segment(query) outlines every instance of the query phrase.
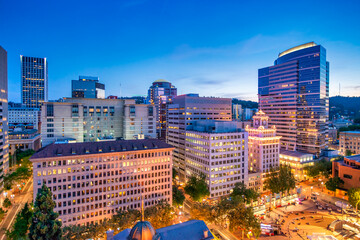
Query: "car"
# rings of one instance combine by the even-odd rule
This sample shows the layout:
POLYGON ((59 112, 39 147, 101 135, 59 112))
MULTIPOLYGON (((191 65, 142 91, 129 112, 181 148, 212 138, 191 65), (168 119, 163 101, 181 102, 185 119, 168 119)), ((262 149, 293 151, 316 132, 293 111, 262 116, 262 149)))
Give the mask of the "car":
POLYGON ((332 211, 332 208, 330 207, 328 207, 327 210, 332 211))
POLYGON ((323 209, 321 205, 319 205, 318 208, 320 210, 322 210, 323 209))
POLYGON ((307 217, 303 217, 301 219, 303 220, 307 217))

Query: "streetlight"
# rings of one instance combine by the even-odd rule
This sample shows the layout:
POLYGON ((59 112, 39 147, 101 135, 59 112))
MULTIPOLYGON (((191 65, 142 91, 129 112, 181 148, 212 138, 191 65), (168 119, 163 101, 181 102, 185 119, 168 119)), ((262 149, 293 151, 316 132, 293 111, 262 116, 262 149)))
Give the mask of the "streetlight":
POLYGON ((322 193, 323 191, 324 182, 321 182, 322 186, 322 193))
POLYGON ((313 186, 311 186, 311 196, 312 194, 313 186))

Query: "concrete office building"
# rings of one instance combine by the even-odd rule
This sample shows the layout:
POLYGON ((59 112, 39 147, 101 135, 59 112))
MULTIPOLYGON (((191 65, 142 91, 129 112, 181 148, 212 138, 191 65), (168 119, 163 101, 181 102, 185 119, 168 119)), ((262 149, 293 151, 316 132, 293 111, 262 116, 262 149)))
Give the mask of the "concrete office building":
POLYGON ((105 86, 104 84, 99 82, 99 78, 97 77, 83 76, 79 76, 79 80, 72 80, 72 98, 99 98, 104 99, 105 97, 105 86))
POLYGON ((360 131, 346 131, 344 132, 340 132, 339 135, 339 150, 340 154, 344 155, 348 152, 350 151, 353 154, 360 154, 360 131))
POLYGON ((154 123, 155 119, 155 113, 153 112, 154 116, 150 116, 151 113, 149 105, 141 105, 137 106, 134 99, 114 99, 64 98, 64 102, 48 102, 44 104, 42 114, 42 136, 43 146, 58 141, 63 141, 67 139, 75 139, 76 142, 89 142, 106 140, 127 139, 133 139, 143 135, 145 137, 155 137, 154 123), (135 115, 130 117, 130 106, 136 106, 135 115))
POLYGON ((0 168, 0 191, 2 190, 3 184, 3 179, 4 175, 8 173, 9 167, 9 161, 8 128, 8 87, 7 64, 7 51, 0 46, 0 111, 0 168))
POLYGON ((152 86, 148 90, 147 102, 155 106, 156 108, 157 120, 156 118, 157 124, 157 132, 158 138, 162 139, 166 139, 166 118, 167 118, 166 114, 167 104, 171 103, 173 98, 177 96, 177 88, 169 82, 163 79, 160 79, 153 82, 152 86))
POLYGON ((303 169, 307 166, 313 166, 315 162, 314 159, 314 155, 309 153, 303 153, 301 152, 284 150, 280 150, 279 160, 281 164, 285 165, 289 165, 291 168, 292 173, 293 173, 296 180, 299 181, 308 180, 309 177, 306 175, 306 171, 303 169))
POLYGON ((204 121, 195 121, 186 131, 186 153, 185 157, 186 161, 185 171, 187 179, 193 175, 197 176, 202 175, 206 177, 206 183, 208 184, 211 198, 218 198, 224 196, 229 195, 237 182, 242 182, 248 185, 248 134, 245 130, 238 127, 238 123, 234 121, 218 121, 206 120, 204 121))
POLYGON ((178 170, 180 178, 184 178, 186 165, 185 159, 186 129, 192 125, 196 120, 214 120, 231 121, 231 98, 199 97, 199 94, 187 94, 185 95, 181 95, 174 98, 172 104, 168 104, 167 129, 167 143, 175 147, 174 154, 174 167, 178 170))
POLYGON ((147 104, 125 104, 124 109, 124 117, 123 138, 126 140, 146 138, 157 138, 156 129, 156 113, 155 106, 147 104))
POLYGON ((44 181, 52 192, 56 206, 53 210, 59 213, 59 218, 65 226, 72 224, 80 225, 101 223, 105 218, 109 218, 119 210, 140 209, 141 201, 143 199, 145 207, 154 205, 163 199, 172 205, 172 147, 164 142, 156 139, 142 140, 118 141, 60 144, 52 144, 35 153, 30 159, 33 164, 33 170, 34 200, 44 181))
POLYGON ((24 129, 18 128, 14 130, 15 131, 9 133, 9 153, 13 155, 16 150, 26 151, 27 150, 32 150, 36 151, 40 149, 41 147, 41 138, 40 133, 38 133, 36 129, 24 129))
POLYGON ((336 160, 332 162, 332 177, 337 177, 341 178, 344 182, 345 183, 341 187, 347 190, 348 190, 352 188, 359 188, 360 186, 360 155, 355 155, 351 156, 347 156, 342 160, 336 160))
POLYGON ((326 61, 326 49, 323 47, 313 42, 297 46, 280 53, 273 66, 263 68, 258 71, 259 79, 258 84, 259 108, 270 116, 269 124, 277 127, 277 133, 281 137, 281 148, 285 150, 307 152, 315 154, 320 154, 321 149, 325 148, 326 144, 329 114, 329 62, 326 61))
MULTIPOLYGON (((279 163, 280 141, 281 137, 276 135, 276 126, 269 127, 269 117, 265 113, 260 110, 256 114, 253 118, 253 127, 246 126, 246 130, 249 134, 248 139, 248 147, 249 151, 248 158, 249 174, 254 173, 261 173, 261 179, 264 180, 268 172, 273 168, 279 167, 279 163)), ((260 189, 262 192, 262 185, 260 189)))
POLYGON ((243 119, 243 112, 242 105, 240 104, 232 104, 232 118, 233 120, 242 121, 243 119))
POLYGON ((16 107, 13 107, 9 106, 8 111, 9 117, 8 122, 9 120, 9 127, 12 129, 19 127, 24 127, 28 129, 37 129, 38 131, 40 124, 40 117, 41 117, 39 108, 16 107))
POLYGON ((22 56, 21 54, 20 58, 21 64, 21 96, 22 102, 26 107, 33 108, 40 108, 43 103, 48 101, 48 63, 46 58, 30 57, 22 56))

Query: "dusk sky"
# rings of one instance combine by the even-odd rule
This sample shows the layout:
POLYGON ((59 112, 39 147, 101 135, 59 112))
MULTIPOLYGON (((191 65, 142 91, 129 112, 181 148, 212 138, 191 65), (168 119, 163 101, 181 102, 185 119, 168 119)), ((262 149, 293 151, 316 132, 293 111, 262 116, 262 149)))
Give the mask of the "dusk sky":
POLYGON ((327 50, 327 59, 330 63, 330 96, 338 95, 340 82, 342 96, 360 96, 360 1, 315 1, 159 1, 155 0, 109 1, 35 1, 18 1, 0 0, 0 45, 8 51, 9 100, 20 102, 20 54, 28 56, 47 57, 49 64, 49 100, 71 95, 71 79, 77 79, 79 75, 98 76, 106 86, 106 95, 128 96, 145 95, 152 82, 160 78, 170 80, 178 89, 178 94, 190 93, 198 93, 203 96, 234 97, 249 100, 257 100, 257 69, 272 65, 279 52, 300 44, 313 41, 324 46, 327 50))

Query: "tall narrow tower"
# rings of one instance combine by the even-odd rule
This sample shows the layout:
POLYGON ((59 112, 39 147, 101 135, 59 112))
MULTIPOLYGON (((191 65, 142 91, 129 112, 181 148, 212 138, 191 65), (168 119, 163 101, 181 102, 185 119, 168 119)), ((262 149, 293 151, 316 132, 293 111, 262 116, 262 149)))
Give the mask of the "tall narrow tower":
POLYGON ((43 103, 48 101, 48 64, 46 58, 30 57, 22 56, 21 54, 20 58, 21 62, 21 100, 23 104, 27 107, 34 108, 40 108, 43 103))

